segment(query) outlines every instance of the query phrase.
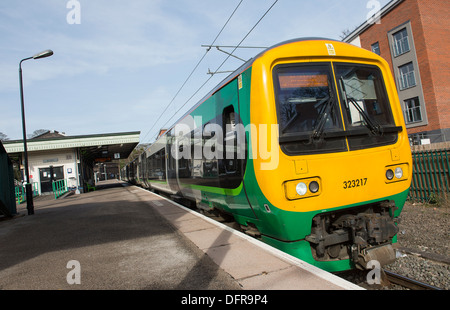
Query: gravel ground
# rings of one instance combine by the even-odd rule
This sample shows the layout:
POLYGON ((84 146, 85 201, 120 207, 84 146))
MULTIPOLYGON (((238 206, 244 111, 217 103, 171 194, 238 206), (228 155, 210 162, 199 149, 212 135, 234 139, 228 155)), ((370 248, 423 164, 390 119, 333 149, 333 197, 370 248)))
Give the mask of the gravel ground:
MULTIPOLYGON (((450 259, 449 244, 450 228, 450 202, 446 201, 439 204, 431 204, 411 203, 407 202, 401 214, 401 221, 399 225, 398 244, 401 248, 411 249, 413 253, 426 253, 450 259)), ((423 258, 416 254, 403 253, 402 257, 399 257, 395 263, 385 266, 385 269, 438 287, 446 290, 450 290, 450 265, 423 258)))

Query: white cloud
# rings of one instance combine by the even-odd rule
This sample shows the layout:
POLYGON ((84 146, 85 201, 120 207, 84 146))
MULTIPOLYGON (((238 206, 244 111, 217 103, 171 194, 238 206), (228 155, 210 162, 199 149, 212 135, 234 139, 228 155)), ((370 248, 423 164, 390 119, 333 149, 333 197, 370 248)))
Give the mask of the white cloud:
MULTIPOLYGON (((21 27, 3 26, 2 31, 9 31, 10 40, 12 44, 23 45, 22 50, 29 49, 33 55, 36 51, 26 46, 40 46, 44 49, 51 48, 55 53, 53 57, 53 67, 46 69, 39 65, 39 71, 34 74, 30 68, 27 76, 29 80, 35 80, 66 75, 70 76, 84 74, 103 74, 112 69, 134 70, 157 65, 179 62, 190 58, 199 52, 199 48, 194 49, 192 45, 197 31, 194 24, 190 24, 167 11, 162 11, 162 1, 132 1, 128 2, 120 1, 81 1, 81 11, 82 17, 80 25, 68 25, 64 18, 52 16, 48 21, 41 19, 28 20, 24 23, 32 27, 32 31, 21 27), (25 40, 23 32, 28 33, 25 40), (59 24, 54 22, 59 19, 59 24)), ((25 10, 24 17, 28 19, 30 7, 19 6, 11 11, 7 11, 9 18, 20 24, 21 19, 16 10, 25 10)), ((23 52, 23 56, 16 56, 15 60, 11 59, 8 63, 1 61, 0 68, 4 68, 9 73, 4 79, 8 81, 12 78, 11 74, 13 66, 12 61, 18 62, 20 58, 29 56, 23 52)), ((0 86, 3 90, 12 88, 11 84, 7 82, 0 86)), ((46 5, 49 11, 54 11, 55 2, 46 5)), ((59 15, 64 14, 68 11, 59 11, 59 15)))

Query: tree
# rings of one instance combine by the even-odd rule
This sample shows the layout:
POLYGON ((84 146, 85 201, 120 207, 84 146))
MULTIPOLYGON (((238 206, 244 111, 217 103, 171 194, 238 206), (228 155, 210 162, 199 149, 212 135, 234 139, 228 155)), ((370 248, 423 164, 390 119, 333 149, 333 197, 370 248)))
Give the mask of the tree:
POLYGON ((33 132, 33 133, 28 135, 28 139, 31 139, 45 133, 49 131, 48 129, 39 129, 34 131, 33 132))
POLYGON ((345 39, 352 31, 348 28, 345 28, 347 29, 341 31, 341 33, 340 37, 341 41, 345 39))
POLYGON ((6 141, 10 139, 6 137, 8 136, 7 135, 1 132, 0 133, 0 141, 6 141))

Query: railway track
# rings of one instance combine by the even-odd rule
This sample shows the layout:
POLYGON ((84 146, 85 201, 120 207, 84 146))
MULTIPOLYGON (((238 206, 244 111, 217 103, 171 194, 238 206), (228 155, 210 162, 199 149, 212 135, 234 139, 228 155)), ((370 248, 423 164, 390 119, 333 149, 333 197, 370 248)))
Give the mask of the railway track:
POLYGON ((400 275, 390 271, 384 270, 384 272, 386 276, 390 283, 399 285, 408 288, 412 290, 443 290, 439 288, 419 281, 400 275))
MULTIPOLYGON (((442 289, 426 283, 392 272, 391 271, 383 270, 387 280, 389 284, 394 284, 413 290, 442 290, 442 289)), ((205 210, 196 209, 195 211, 209 217, 210 218, 223 223, 233 229, 240 230, 236 222, 235 222, 229 218, 223 218, 219 215, 204 211, 205 210)), ((446 260, 438 259, 434 258, 434 260, 443 262, 448 263, 448 259, 446 260)))
MULTIPOLYGON (((386 278, 386 285, 388 283, 397 285, 413 290, 442 290, 442 289, 432 285, 386 270, 382 269, 386 278)), ((232 217, 226 216, 226 214, 213 213, 202 209, 196 208, 192 208, 192 206, 186 205, 186 207, 190 207, 192 210, 228 226, 233 229, 240 231, 242 231, 239 226, 232 217)), ((411 254, 435 261, 447 264, 450 264, 450 259, 446 257, 439 255, 429 253, 421 252, 406 248, 401 248, 400 250, 405 253, 411 254)), ((353 281, 348 279, 344 276, 343 278, 355 283, 358 284, 358 281, 353 281)), ((344 272, 340 275, 350 272, 355 272, 355 270, 351 271, 344 272)), ((176 201, 182 204, 184 204, 180 201, 176 201)), ((363 287, 367 287, 364 284, 363 287)), ((169 198, 171 198, 167 196, 163 195, 169 198)))

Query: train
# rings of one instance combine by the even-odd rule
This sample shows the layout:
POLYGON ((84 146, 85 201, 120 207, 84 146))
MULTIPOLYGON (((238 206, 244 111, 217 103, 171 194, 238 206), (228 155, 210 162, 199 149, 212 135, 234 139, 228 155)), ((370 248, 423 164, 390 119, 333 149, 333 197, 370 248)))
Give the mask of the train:
POLYGON ((395 83, 388 62, 372 52, 350 44, 326 38, 300 38, 280 43, 262 51, 224 79, 182 117, 166 130, 137 158, 121 169, 121 179, 169 196, 189 206, 230 217, 248 234, 276 248, 327 271, 335 272, 353 269, 370 269, 375 261, 382 266, 395 261, 399 217, 408 195, 412 174, 412 162, 410 146, 395 83))

